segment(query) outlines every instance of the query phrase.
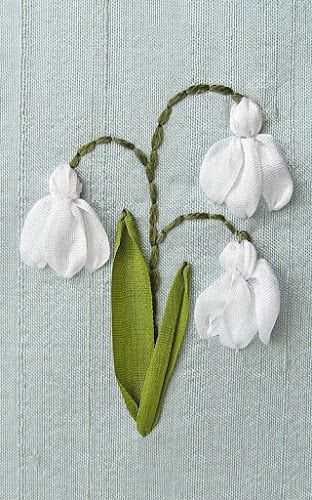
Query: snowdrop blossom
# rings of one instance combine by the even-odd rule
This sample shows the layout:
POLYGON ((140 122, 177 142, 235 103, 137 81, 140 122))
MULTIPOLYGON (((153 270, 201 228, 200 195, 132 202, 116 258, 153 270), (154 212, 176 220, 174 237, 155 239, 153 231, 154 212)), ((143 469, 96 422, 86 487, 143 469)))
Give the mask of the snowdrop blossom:
POLYGON ((196 302, 194 315, 196 327, 199 335, 204 339, 219 336, 221 344, 234 349, 241 349, 247 346, 258 332, 260 339, 264 344, 268 344, 270 336, 280 310, 280 294, 278 281, 272 269, 266 260, 257 258, 256 250, 252 243, 244 239, 241 243, 234 241, 227 245, 220 256, 220 261, 225 270, 225 274, 218 279, 199 296, 196 302))
POLYGON ((263 124, 261 108, 249 98, 243 97, 240 102, 232 107, 230 117, 230 128, 234 135, 233 137, 220 141, 211 146, 204 158, 200 173, 200 186, 209 199, 219 204, 225 203, 227 207, 234 216, 243 218, 252 216, 256 211, 261 195, 264 197, 270 210, 278 210, 282 208, 290 201, 293 191, 293 184, 279 144, 272 135, 259 133, 263 124))
POLYGON ((21 234, 20 249, 22 258, 26 264, 34 268, 43 268, 48 264, 56 273, 66 278, 70 278, 84 267, 92 271, 102 266, 109 259, 109 244, 107 235, 96 213, 86 201, 79 198, 82 187, 75 171, 68 164, 56 168, 49 179, 49 195, 39 200, 30 211, 26 218, 21 234))

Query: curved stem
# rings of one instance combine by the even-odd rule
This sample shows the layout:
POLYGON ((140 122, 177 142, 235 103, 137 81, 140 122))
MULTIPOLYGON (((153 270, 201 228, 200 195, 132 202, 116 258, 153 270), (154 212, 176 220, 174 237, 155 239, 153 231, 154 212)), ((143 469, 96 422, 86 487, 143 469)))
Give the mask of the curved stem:
POLYGON ((148 158, 146 154, 141 150, 137 148, 134 144, 122 138, 115 137, 109 136, 102 136, 84 145, 78 149, 76 154, 70 161, 70 166, 74 169, 77 167, 81 159, 81 157, 89 153, 94 150, 97 145, 115 143, 127 149, 132 150, 137 158, 145 168, 148 162, 148 158))
POLYGON ((86 144, 79 148, 76 154, 70 161, 70 166, 74 169, 78 166, 82 156, 87 154, 95 149, 97 145, 115 143, 127 149, 132 150, 136 157, 145 168, 147 178, 149 185, 149 191, 151 203, 149 221, 149 239, 151 247, 151 253, 149 261, 149 266, 150 278, 153 300, 153 305, 155 332, 155 341, 157 338, 157 295, 159 288, 160 281, 158 267, 159 249, 159 245, 170 231, 185 220, 204 219, 215 219, 222 220, 225 225, 233 232, 243 239, 247 239, 251 240, 250 236, 245 231, 237 231, 233 225, 229 222, 220 214, 210 214, 198 213, 188 214, 180 216, 167 226, 159 233, 157 228, 158 216, 158 196, 157 187, 155 181, 155 175, 158 164, 158 150, 163 141, 164 134, 163 127, 168 121, 171 115, 173 106, 184 100, 187 96, 201 94, 209 91, 231 96, 235 102, 240 102, 243 96, 227 86, 214 84, 199 84, 191 86, 172 97, 168 102, 166 107, 159 116, 158 123, 151 140, 151 152, 149 157, 132 143, 124 139, 111 136, 102 136, 86 144))
POLYGON ((157 224, 158 220, 158 197, 157 188, 155 182, 155 175, 158 164, 158 150, 163 141, 164 133, 163 127, 168 121, 171 115, 173 106, 184 100, 187 96, 201 94, 208 91, 231 96, 234 101, 238 103, 242 99, 243 95, 236 92, 231 88, 223 85, 213 84, 200 84, 191 86, 177 94, 169 100, 166 107, 159 116, 158 123, 152 137, 151 144, 152 149, 146 167, 146 173, 149 184, 151 205, 150 209, 149 226, 150 224, 149 238, 151 249, 151 253, 149 263, 150 277, 153 299, 154 320, 155 330, 155 340, 157 337, 157 294, 160 282, 158 267, 159 247, 159 239, 162 233, 158 234, 157 224))
POLYGON ((207 213, 202 212, 200 213, 190 213, 181 215, 176 218, 170 223, 163 228, 159 233, 157 241, 158 245, 163 242, 167 235, 171 231, 175 228, 180 225, 185 221, 192 220, 217 220, 222 222, 232 234, 236 236, 240 241, 245 240, 252 242, 252 239, 248 232, 243 230, 239 230, 221 214, 207 213))

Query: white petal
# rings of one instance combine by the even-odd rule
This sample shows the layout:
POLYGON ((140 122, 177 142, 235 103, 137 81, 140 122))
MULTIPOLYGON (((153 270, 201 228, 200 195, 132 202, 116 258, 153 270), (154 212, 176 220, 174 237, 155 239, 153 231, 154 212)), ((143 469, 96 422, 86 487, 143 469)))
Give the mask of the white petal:
POLYGON ((247 281, 240 276, 236 276, 233 281, 229 295, 224 309, 222 334, 220 334, 220 342, 228 346, 228 338, 231 338, 235 348, 240 349, 246 347, 257 333, 257 328, 255 320, 255 309, 254 298, 250 287, 247 281))
POLYGON ((236 268, 236 264, 238 259, 239 249, 239 242, 235 240, 231 240, 226 246, 221 253, 219 257, 219 260, 224 269, 230 272, 234 272, 236 268))
POLYGON ((263 259, 259 259, 257 263, 255 271, 250 282, 253 288, 255 297, 255 310, 256 320, 259 336, 261 340, 264 344, 269 344, 270 336, 280 311, 280 293, 278 281, 271 267, 267 261, 263 259))
POLYGON ((225 303, 226 297, 228 293, 230 284, 230 277, 225 274, 219 278, 203 292, 199 296, 196 301, 194 313, 194 319, 197 331, 200 337, 206 339, 217 334, 215 323, 222 314, 225 303))
POLYGON ((76 172, 71 168, 69 164, 65 164, 57 167, 52 173, 49 180, 49 191, 54 197, 61 198, 75 199, 78 198, 81 192, 82 188, 81 182, 79 180, 76 172))
POLYGON ((237 270, 246 280, 253 274, 255 267, 257 259, 257 253, 256 249, 252 243, 246 240, 244 240, 240 243, 234 240, 232 240, 224 249, 220 255, 219 260, 224 269, 234 274, 237 270))
POLYGON ((240 249, 239 256, 237 264, 237 268, 244 278, 247 279, 253 274, 256 265, 257 259, 257 252, 255 246, 250 242, 246 240, 241 241, 239 244, 240 249))
POLYGON ((48 195, 37 202, 30 211, 27 216, 21 233, 20 246, 20 251, 23 261, 28 265, 35 268, 43 268, 47 263, 47 259, 45 247, 45 241, 47 218, 52 205, 52 198, 48 195))
POLYGON ((220 204, 223 203, 227 195, 234 184, 241 169, 243 160, 243 155, 240 140, 239 138, 231 137, 233 138, 222 140, 211 146, 204 158, 200 172, 200 184, 201 188, 210 200, 220 204))
POLYGON ((85 263, 87 258, 87 245, 83 219, 78 208, 71 200, 57 200, 55 199, 51 210, 48 217, 47 230, 47 249, 48 263, 53 270, 58 274, 66 278, 70 278, 75 274, 81 270, 85 263))
POLYGON ((262 175, 258 156, 256 139, 252 138, 241 139, 244 157, 242 170, 236 181, 236 182, 226 198, 225 203, 234 216, 242 218, 250 217, 255 213, 260 197, 262 189, 262 175))
POLYGON ((250 137, 254 136, 259 133, 262 127, 262 112, 260 106, 247 97, 243 97, 238 104, 234 104, 231 110, 230 119, 230 127, 233 133, 241 137, 250 137))
POLYGON ((265 134, 261 134, 257 136, 257 138, 260 164, 263 172, 263 196, 267 203, 270 210, 278 210, 284 207, 291 199, 293 192, 293 183, 283 155, 281 147, 272 135, 265 134))
POLYGON ((234 342, 230 332, 228 329, 228 326, 224 324, 224 321, 222 317, 221 323, 218 328, 218 332, 220 343, 224 346, 233 349, 237 350, 238 348, 234 342))
POLYGON ((86 238, 87 240, 87 259, 85 267, 90 270, 95 270, 102 266, 109 258, 110 252, 108 237, 101 222, 93 208, 83 199, 79 199, 74 202, 81 209, 81 213, 84 221, 86 238))

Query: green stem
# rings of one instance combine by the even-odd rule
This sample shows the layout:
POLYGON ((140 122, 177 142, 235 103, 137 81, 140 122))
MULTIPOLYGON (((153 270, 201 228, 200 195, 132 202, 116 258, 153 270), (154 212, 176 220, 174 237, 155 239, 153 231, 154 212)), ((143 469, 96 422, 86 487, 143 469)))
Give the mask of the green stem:
POLYGON ((163 242, 167 235, 175 228, 180 225, 185 221, 198 220, 216 220, 220 221, 229 229, 231 233, 237 237, 239 241, 246 240, 252 242, 251 237, 248 232, 243 230, 239 230, 221 214, 207 213, 202 212, 200 213, 190 213, 181 215, 176 218, 170 223, 163 228, 159 233, 157 241, 158 245, 163 242))
MULTIPOLYGON (((160 282, 158 267, 159 251, 159 244, 164 238, 169 230, 167 225, 159 235, 157 227, 158 217, 158 196, 157 187, 155 181, 155 175, 158 164, 158 150, 163 141, 164 134, 163 127, 168 121, 171 115, 173 107, 190 95, 198 95, 209 91, 212 92, 231 96, 235 102, 239 102, 243 96, 229 87, 223 85, 209 84, 200 84, 191 86, 184 90, 178 93, 169 100, 166 107, 159 116, 158 123, 151 140, 151 152, 149 157, 132 143, 124 139, 111 136, 102 136, 86 144, 79 148, 76 154, 70 161, 70 166, 74 169, 78 166, 82 156, 91 152, 99 145, 114 143, 132 151, 145 169, 149 185, 150 202, 151 201, 149 220, 149 239, 151 247, 151 252, 149 262, 149 269, 153 303, 154 322, 155 328, 154 336, 156 341, 158 333, 157 322, 157 314, 158 302, 157 298, 160 282)), ((195 214, 188 214, 181 220, 178 218, 170 224, 175 224, 172 228, 179 224, 188 217, 195 214)))
POLYGON ((150 196, 151 204, 150 209, 149 224, 150 228, 149 233, 149 239, 151 247, 151 253, 149 261, 149 268, 151 285, 153 300, 154 322, 155 328, 155 341, 157 338, 157 310, 158 306, 157 296, 159 288, 160 280, 158 268, 159 250, 159 236, 157 227, 158 217, 158 194, 155 182, 155 175, 158 164, 158 150, 163 141, 164 133, 163 127, 168 121, 171 115, 173 107, 190 95, 196 95, 204 93, 208 91, 231 96, 234 101, 238 103, 242 99, 243 95, 237 93, 231 88, 226 86, 213 84, 199 84, 191 86, 177 94, 169 100, 166 107, 159 116, 158 123, 152 137, 151 144, 152 149, 146 167, 146 173, 149 184, 150 196))
POLYGON ((74 169, 77 167, 81 159, 81 157, 93 151, 97 145, 101 145, 106 144, 115 143, 127 149, 132 150, 135 155, 144 167, 146 167, 148 160, 147 155, 143 151, 139 149, 132 143, 124 139, 116 137, 108 136, 102 136, 86 144, 79 148, 76 154, 70 161, 70 166, 74 169))

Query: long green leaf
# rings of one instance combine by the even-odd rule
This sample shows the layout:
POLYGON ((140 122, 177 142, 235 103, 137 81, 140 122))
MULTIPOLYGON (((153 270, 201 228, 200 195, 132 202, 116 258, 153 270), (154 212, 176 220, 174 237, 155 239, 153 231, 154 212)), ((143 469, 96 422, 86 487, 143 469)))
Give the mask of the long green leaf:
POLYGON ((137 228, 132 214, 124 209, 118 222, 115 246, 115 253, 112 274, 112 318, 113 346, 115 373, 124 399, 131 416, 136 419, 140 401, 141 393, 154 350, 154 337, 152 299, 151 289, 148 269, 142 253, 137 228))
POLYGON ((184 263, 178 272, 169 293, 162 323, 160 331, 141 394, 141 398, 136 420, 138 430, 142 436, 146 436, 155 426, 158 422, 166 390, 173 372, 180 349, 183 341, 188 320, 189 308, 189 277, 191 268, 190 264, 184 263))

